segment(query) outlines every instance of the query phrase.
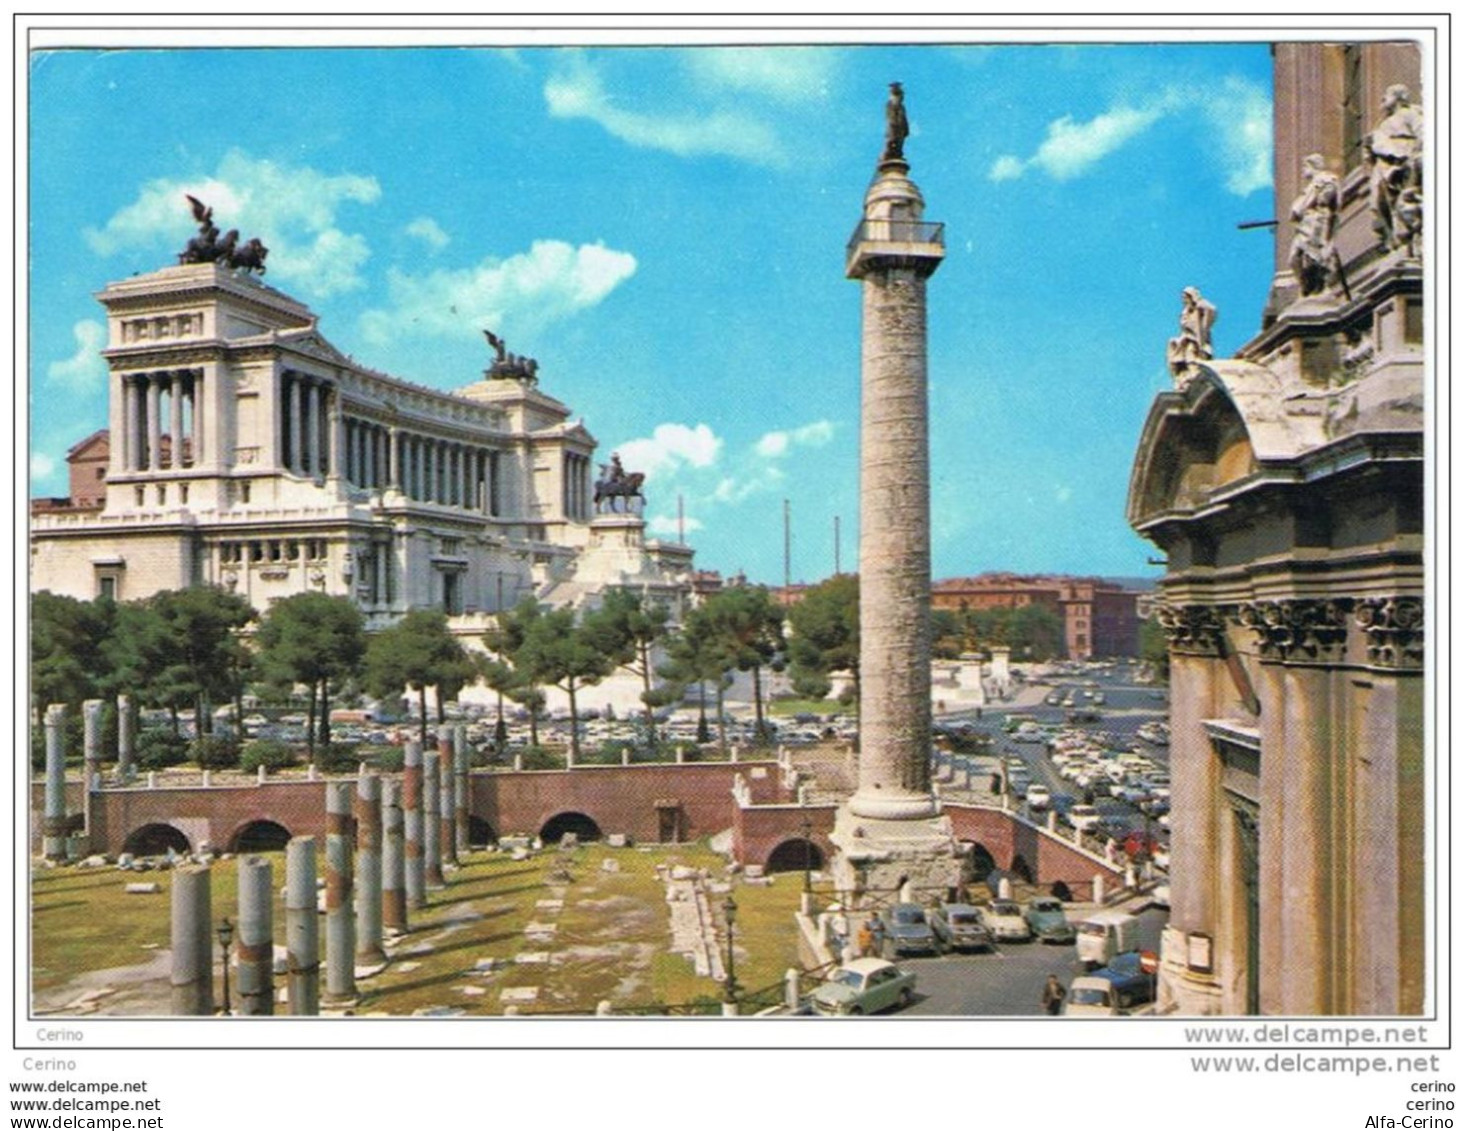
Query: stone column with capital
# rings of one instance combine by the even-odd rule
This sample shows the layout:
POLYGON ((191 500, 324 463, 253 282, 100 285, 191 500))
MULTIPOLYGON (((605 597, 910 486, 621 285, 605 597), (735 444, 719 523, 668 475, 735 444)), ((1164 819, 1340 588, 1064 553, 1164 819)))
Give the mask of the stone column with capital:
POLYGON ((145 409, 146 417, 147 469, 153 471, 161 470, 160 384, 158 374, 152 374, 147 377, 145 409))
POLYGON ((924 202, 899 149, 887 146, 865 197, 862 217, 849 244, 845 273, 862 288, 860 619, 861 733, 858 788, 837 816, 833 838, 838 850, 834 871, 844 877, 843 889, 878 889, 904 880, 916 887, 953 885, 961 880, 959 849, 931 787, 929 462, 926 339, 926 281, 944 259, 942 225, 923 221, 924 202))

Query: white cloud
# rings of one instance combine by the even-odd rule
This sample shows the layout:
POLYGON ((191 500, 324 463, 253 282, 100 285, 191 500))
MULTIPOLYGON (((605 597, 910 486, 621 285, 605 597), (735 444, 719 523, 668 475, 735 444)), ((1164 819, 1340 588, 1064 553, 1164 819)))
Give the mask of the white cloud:
MULTIPOLYGON (((668 514, 659 514, 648 519, 647 524, 648 530, 653 534, 679 536, 680 532, 677 516, 668 514)), ((684 530, 688 534, 704 529, 703 522, 687 514, 684 519, 684 530)))
POLYGON ((39 480, 47 478, 55 471, 57 464, 56 460, 51 456, 41 452, 33 452, 30 457, 30 475, 33 480, 39 480))
POLYGON ((1083 174, 1166 118, 1197 115, 1204 121, 1206 137, 1217 140, 1217 155, 1228 191, 1243 196, 1271 185, 1272 106, 1269 94, 1259 85, 1235 75, 1200 87, 1174 86, 1144 105, 1117 105, 1086 121, 1077 121, 1069 114, 1048 123, 1045 138, 1031 157, 1024 159, 1011 154, 999 156, 987 173, 993 183, 1018 179, 1031 169, 1043 171, 1056 180, 1066 180, 1083 174))
POLYGON ((157 179, 143 186, 135 200, 115 213, 101 229, 87 229, 83 236, 94 252, 107 257, 123 250, 170 245, 180 251, 194 232, 184 195, 189 193, 214 209, 214 223, 224 231, 238 229, 243 240, 258 236, 270 249, 267 269, 300 289, 322 297, 363 286, 359 270, 371 253, 364 237, 339 229, 336 214, 346 203, 373 204, 381 197, 376 178, 351 174, 328 175, 308 167, 292 167, 232 150, 222 159, 214 175, 189 179, 157 179))
POLYGON ((1028 164, 1045 170, 1056 179, 1063 180, 1082 174, 1099 161, 1154 124, 1163 115, 1159 107, 1142 110, 1124 107, 1108 111, 1087 122, 1074 122, 1070 116, 1065 116, 1049 124, 1046 138, 1028 164))
POLYGON ((107 376, 107 366, 98 351, 106 344, 106 328, 94 320, 82 320, 74 324, 72 331, 77 348, 72 356, 64 360, 50 363, 47 369, 47 380, 51 383, 63 386, 75 392, 88 392, 104 384, 107 376))
POLYGON ((775 458, 786 454, 792 446, 822 446, 832 439, 834 431, 834 424, 827 420, 820 420, 790 431, 774 431, 764 434, 757 442, 754 449, 757 454, 766 458, 775 458))
POLYGON ((435 250, 440 250, 450 242, 448 235, 433 218, 426 217, 420 217, 409 223, 404 230, 409 235, 421 240, 435 250))
POLYGON ((704 422, 691 427, 678 423, 663 423, 656 426, 651 437, 631 440, 616 447, 626 471, 645 473, 648 482, 675 472, 684 467, 709 468, 716 463, 724 443, 704 422))
POLYGON ((518 330, 539 327, 597 304, 637 270, 635 256, 597 243, 575 246, 556 240, 535 240, 528 251, 500 260, 489 257, 474 267, 412 275, 394 268, 387 274, 391 307, 366 311, 360 319, 364 336, 377 345, 405 336, 461 336, 467 327, 512 325, 518 330))
POLYGON ((827 97, 837 66, 837 55, 828 48, 790 47, 718 47, 689 49, 686 53, 688 68, 695 80, 706 88, 765 96, 781 102, 799 102, 827 97))
POLYGON ((1231 75, 1218 91, 1211 91, 1202 104, 1211 129, 1215 131, 1220 141, 1220 156, 1226 171, 1226 186, 1229 191, 1240 196, 1271 187, 1273 179, 1272 152, 1273 117, 1271 98, 1260 86, 1231 75))
POLYGON ((994 162, 988 175, 990 180, 998 182, 1018 178, 1022 175, 1026 167, 1026 162, 1012 155, 1003 155, 994 162))
POLYGON ((612 135, 632 146, 666 151, 684 157, 715 155, 732 157, 764 165, 782 165, 785 158, 775 133, 767 124, 739 110, 714 109, 701 114, 687 111, 659 114, 626 109, 604 90, 598 74, 580 57, 576 56, 545 83, 544 94, 551 116, 570 119, 580 118, 595 122, 612 135))

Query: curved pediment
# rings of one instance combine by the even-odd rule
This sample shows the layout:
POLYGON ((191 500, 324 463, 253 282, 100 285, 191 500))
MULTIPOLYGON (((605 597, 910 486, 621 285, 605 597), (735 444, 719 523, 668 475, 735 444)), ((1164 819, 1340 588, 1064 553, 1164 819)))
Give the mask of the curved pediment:
POLYGON ((1206 505, 1223 490, 1254 475, 1263 468, 1289 462, 1324 442, 1323 421, 1306 389, 1261 366, 1244 360, 1200 362, 1182 387, 1156 396, 1144 426, 1131 477, 1127 510, 1130 524, 1138 528, 1166 514, 1192 512, 1206 505))

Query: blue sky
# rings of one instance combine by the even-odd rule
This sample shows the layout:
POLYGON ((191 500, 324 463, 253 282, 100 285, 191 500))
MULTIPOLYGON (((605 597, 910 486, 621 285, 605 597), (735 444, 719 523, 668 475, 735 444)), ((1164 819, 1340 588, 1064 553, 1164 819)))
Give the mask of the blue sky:
POLYGON ((102 310, 92 297, 107 281, 170 264, 194 230, 182 193, 206 199, 220 224, 270 246, 268 282, 311 304, 328 339, 371 366, 445 390, 476 381, 488 359, 480 328, 493 327, 515 351, 539 358, 541 386, 582 415, 602 447, 648 475, 649 519, 673 537, 678 493, 700 566, 781 581, 783 499, 791 501, 794 579, 816 580, 834 569, 833 518, 842 516, 844 569, 857 556, 859 288, 843 277, 843 253, 882 142, 886 83, 903 81, 913 131, 905 149, 931 219, 946 222, 947 260, 929 284, 934 574, 941 577, 998 569, 1144 575, 1151 547, 1127 530, 1123 508, 1133 450, 1152 395, 1169 385, 1163 347, 1176 330, 1181 288, 1196 284, 1217 307, 1216 352, 1227 355, 1255 332, 1273 264, 1269 235, 1235 223, 1272 216, 1270 53, 1262 44, 1101 46, 61 51, 31 58, 30 176, 31 493, 65 493, 65 449, 106 422, 102 310))

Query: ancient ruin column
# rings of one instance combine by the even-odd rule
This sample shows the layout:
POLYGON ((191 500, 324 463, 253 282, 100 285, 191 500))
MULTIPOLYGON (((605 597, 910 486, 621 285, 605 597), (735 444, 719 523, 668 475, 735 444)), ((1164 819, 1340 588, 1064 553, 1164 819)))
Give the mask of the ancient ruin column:
POLYGON ((210 1015, 213 1011, 212 976, 211 870, 207 865, 188 864, 172 869, 171 918, 171 1010, 174 1015, 210 1015))
POLYGON ((456 779, 455 796, 455 847, 459 855, 466 854, 469 848, 470 784, 470 752, 465 725, 459 724, 452 728, 455 775, 456 779))
POLYGON ((386 956, 382 946, 382 782, 377 774, 363 774, 358 778, 355 803, 357 860, 356 913, 356 961, 363 965, 375 965, 385 962, 386 956))
POLYGON ((84 700, 83 712, 84 738, 83 742, 84 760, 84 775, 82 796, 84 825, 88 838, 94 839, 97 833, 92 816, 92 792, 100 788, 101 766, 101 738, 103 701, 99 699, 84 700))
POLYGON ((54 862, 64 862, 67 857, 67 820, 65 786, 65 763, 64 732, 66 709, 63 704, 52 704, 47 707, 44 719, 46 762, 42 834, 44 859, 54 862))
POLYGON ((439 739, 439 749, 441 773, 440 837, 439 842, 443 864, 456 867, 458 863, 456 847, 455 815, 456 807, 456 779, 453 746, 449 731, 444 730, 439 739))
POLYGON ((238 938, 237 942, 239 1013, 243 1015, 270 1015, 274 1014, 273 953, 273 874, 270 862, 259 857, 240 858, 238 869, 238 938))
POLYGON ((930 786, 929 755, 931 731, 929 595, 930 571, 929 470, 926 352, 926 281, 944 258, 940 226, 921 221, 924 203, 902 157, 887 152, 865 197, 864 217, 851 242, 846 275, 862 282, 862 367, 860 560, 860 741, 859 784, 849 808, 858 817, 899 819, 931 817, 938 809, 930 786))
POLYGON ((292 1016, 317 1015, 319 1011, 319 983, 318 904, 316 874, 316 846, 314 837, 293 837, 287 845, 286 870, 286 933, 289 1011, 292 1016))
POLYGON ((149 375, 146 379, 146 409, 147 469, 154 471, 161 470, 160 385, 158 375, 149 375))
POLYGON ((445 883, 442 870, 440 809, 441 797, 440 755, 435 751, 425 751, 423 755, 423 830, 422 848, 425 872, 425 886, 431 888, 442 888, 445 883))
POLYGON ((118 726, 118 774, 125 781, 129 779, 133 771, 134 720, 131 697, 127 695, 118 695, 117 700, 118 726))
POLYGON ((327 835, 326 852, 326 999, 338 1002, 350 1000, 356 996, 355 977, 355 951, 353 903, 353 866, 351 844, 351 805, 352 782, 328 782, 326 786, 327 835))
POLYGON ((423 786, 422 749, 417 740, 408 740, 405 745, 402 793, 405 875, 404 884, 408 905, 414 909, 425 906, 425 886, 423 833, 424 821, 422 808, 423 786))
POLYGON ((382 926, 386 931, 401 933, 408 929, 405 856, 404 851, 404 815, 402 807, 402 783, 391 778, 382 781, 382 813, 383 823, 382 860, 382 926))

